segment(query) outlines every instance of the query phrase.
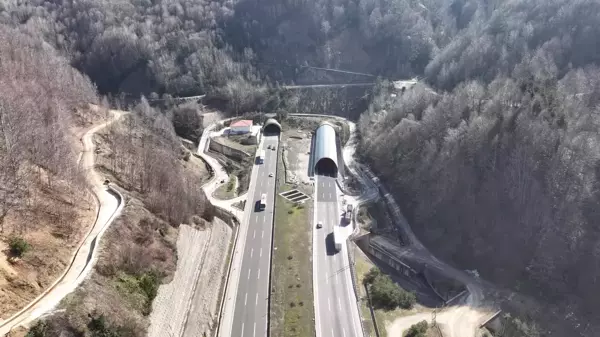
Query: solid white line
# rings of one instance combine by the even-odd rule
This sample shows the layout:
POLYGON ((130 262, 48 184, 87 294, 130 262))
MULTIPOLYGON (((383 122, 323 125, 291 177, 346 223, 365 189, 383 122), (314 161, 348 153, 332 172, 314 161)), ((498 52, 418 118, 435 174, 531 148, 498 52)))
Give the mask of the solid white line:
POLYGON ((251 259, 253 256, 253 249, 251 249, 251 259))
POLYGON ((260 270, 259 268, 258 273, 257 279, 260 279, 260 270))
POLYGON ((259 256, 262 257, 262 249, 261 247, 259 256))
POLYGON ((245 295, 245 299, 244 304, 246 307, 247 301, 247 292, 245 295))
POLYGON ((248 278, 249 279, 251 271, 249 268, 248 273, 247 279, 248 278))
POLYGON ((329 311, 331 311, 331 307, 330 300, 328 297, 328 305, 329 311))

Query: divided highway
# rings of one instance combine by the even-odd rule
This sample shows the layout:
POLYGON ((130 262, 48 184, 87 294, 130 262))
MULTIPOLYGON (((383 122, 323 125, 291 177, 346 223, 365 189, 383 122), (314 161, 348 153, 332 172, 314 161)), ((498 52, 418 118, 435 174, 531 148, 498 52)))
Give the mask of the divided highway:
POLYGON ((346 244, 342 245, 342 249, 337 253, 334 248, 333 227, 339 225, 341 220, 340 211, 340 205, 337 198, 338 191, 335 178, 319 175, 315 177, 315 214, 314 223, 322 222, 322 229, 313 228, 313 275, 315 306, 315 328, 317 337, 363 337, 355 294, 353 290, 346 244))
POLYGON ((242 263, 240 268, 238 286, 235 299, 234 310, 230 337, 263 337, 267 336, 268 326, 268 313, 269 285, 274 207, 278 150, 273 151, 267 147, 278 147, 279 136, 264 135, 261 149, 265 150, 264 162, 258 165, 258 171, 254 191, 249 191, 246 206, 251 208, 247 223, 247 229, 244 243, 242 263), (266 209, 257 212, 256 204, 263 194, 267 195, 266 209), (268 177, 272 173, 274 177, 268 177))

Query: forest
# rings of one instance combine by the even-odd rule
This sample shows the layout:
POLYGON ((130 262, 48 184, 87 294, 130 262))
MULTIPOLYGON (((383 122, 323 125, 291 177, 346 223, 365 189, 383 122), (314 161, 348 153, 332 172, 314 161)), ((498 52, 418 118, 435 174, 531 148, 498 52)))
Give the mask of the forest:
MULTIPOLYGON (((592 325, 599 325, 600 299, 594 296, 600 274, 600 232, 598 228, 600 197, 599 109, 600 91, 600 4, 595 0, 246 0, 231 1, 189 0, 139 0, 75 1, 39 0, 0 3, 0 23, 23 40, 42 39, 36 48, 51 51, 85 75, 95 84, 99 93, 119 97, 166 97, 204 94, 221 103, 230 114, 281 109, 297 98, 275 92, 278 85, 298 81, 307 65, 368 73, 378 78, 368 109, 357 119, 361 136, 360 153, 392 190, 420 238, 440 256, 461 267, 479 270, 483 277, 502 286, 528 294, 570 316, 581 335, 593 335, 592 325), (418 77, 421 83, 401 95, 392 95, 388 81, 418 77)), ((74 103, 96 99, 86 77, 73 72, 58 83, 83 82, 78 87, 85 93, 68 99, 74 103)), ((13 75, 0 73, 0 85, 13 75)), ((41 121, 58 121, 56 113, 41 121)), ((52 164, 53 156, 38 157, 52 164)), ((24 108, 11 103, 15 112, 24 108)))

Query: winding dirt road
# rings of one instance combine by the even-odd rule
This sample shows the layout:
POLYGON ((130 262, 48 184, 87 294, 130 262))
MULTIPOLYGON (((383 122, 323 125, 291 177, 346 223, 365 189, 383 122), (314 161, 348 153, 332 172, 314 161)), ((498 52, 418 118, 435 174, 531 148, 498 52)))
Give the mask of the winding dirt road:
MULTIPOLYGON (((49 313, 64 297, 76 289, 90 272, 95 262, 100 239, 106 230, 119 214, 124 204, 122 195, 117 190, 103 184, 103 178, 94 170, 95 160, 95 147, 92 139, 95 133, 116 121, 122 116, 125 112, 111 110, 111 115, 108 121, 90 128, 82 137, 83 149, 80 155, 79 162, 97 202, 97 218, 75 252, 68 267, 58 279, 46 290, 21 310, 5 321, 0 322, 0 335, 4 336, 12 329, 19 326, 26 325, 45 314, 49 313)), ((98 109, 92 105, 91 109, 98 109)))

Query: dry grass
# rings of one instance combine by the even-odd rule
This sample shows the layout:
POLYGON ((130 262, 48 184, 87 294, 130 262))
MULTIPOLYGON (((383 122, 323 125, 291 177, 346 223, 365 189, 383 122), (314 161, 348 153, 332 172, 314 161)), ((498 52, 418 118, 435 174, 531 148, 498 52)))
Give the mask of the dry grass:
POLYGON ((51 317, 47 323, 61 331, 88 331, 86 326, 90 321, 90 315, 95 317, 102 314, 110 326, 120 330, 121 335, 136 337, 145 336, 150 305, 154 296, 152 288, 158 286, 150 275, 156 275, 158 283, 169 282, 175 270, 177 258, 176 245, 178 226, 182 223, 191 223, 195 226, 202 226, 203 221, 193 215, 206 215, 205 197, 188 191, 201 191, 201 183, 209 177, 204 163, 193 156, 186 157, 180 143, 168 133, 155 129, 145 129, 136 124, 134 129, 129 128, 132 121, 126 118, 97 138, 99 152, 97 161, 102 171, 120 186, 126 188, 122 192, 127 200, 121 215, 109 228, 100 244, 98 262, 93 273, 76 292, 68 296, 60 305, 66 310, 51 317), (127 137, 143 137, 148 141, 143 147, 162 152, 162 159, 170 162, 161 162, 157 169, 156 181, 150 183, 187 184, 177 192, 152 188, 164 194, 159 200, 143 187, 148 187, 142 179, 153 172, 144 172, 150 162, 143 156, 150 153, 143 148, 136 148, 135 143, 124 151, 115 151, 118 141, 127 137), (157 207, 156 200, 164 202, 157 207), (189 202, 200 202, 191 206, 189 202), (173 217, 171 212, 177 213, 177 217, 173 217), (121 158, 127 154, 130 158, 121 158), (169 171, 164 171, 166 165, 169 171))

